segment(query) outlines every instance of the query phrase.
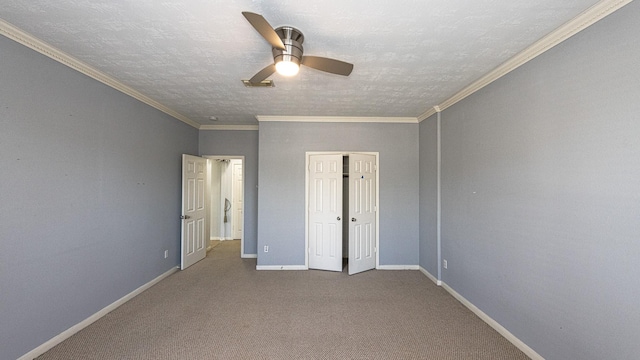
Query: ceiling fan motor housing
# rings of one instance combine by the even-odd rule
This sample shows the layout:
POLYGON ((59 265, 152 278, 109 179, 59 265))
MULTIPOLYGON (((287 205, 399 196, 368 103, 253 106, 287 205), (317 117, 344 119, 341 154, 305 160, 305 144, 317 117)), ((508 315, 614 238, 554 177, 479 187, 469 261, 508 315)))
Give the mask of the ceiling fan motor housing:
POLYGON ((303 53, 303 48, 302 44, 304 40, 303 34, 298 30, 292 27, 286 26, 275 29, 275 31, 282 40, 282 41, 285 46, 284 50, 275 48, 271 48, 275 63, 283 61, 295 62, 299 67, 303 53))

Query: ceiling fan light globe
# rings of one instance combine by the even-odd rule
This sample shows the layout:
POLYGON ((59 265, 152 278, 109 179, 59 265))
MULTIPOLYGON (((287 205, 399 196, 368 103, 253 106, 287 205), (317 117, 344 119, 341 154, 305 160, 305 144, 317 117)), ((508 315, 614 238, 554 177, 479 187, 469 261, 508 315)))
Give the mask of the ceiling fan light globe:
POLYGON ((280 75, 287 76, 292 76, 296 75, 299 71, 299 65, 294 62, 290 61, 280 61, 275 64, 276 68, 276 70, 280 75))

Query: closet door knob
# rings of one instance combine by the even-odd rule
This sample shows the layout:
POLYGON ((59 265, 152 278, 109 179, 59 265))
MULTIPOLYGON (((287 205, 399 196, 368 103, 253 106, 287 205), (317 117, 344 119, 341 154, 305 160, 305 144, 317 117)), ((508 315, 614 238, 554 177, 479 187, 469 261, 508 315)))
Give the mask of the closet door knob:
POLYGON ((356 222, 356 218, 351 218, 352 223, 353 222, 356 222))
POLYGON ((340 215, 339 217, 338 215, 337 220, 340 221, 341 219, 340 215))

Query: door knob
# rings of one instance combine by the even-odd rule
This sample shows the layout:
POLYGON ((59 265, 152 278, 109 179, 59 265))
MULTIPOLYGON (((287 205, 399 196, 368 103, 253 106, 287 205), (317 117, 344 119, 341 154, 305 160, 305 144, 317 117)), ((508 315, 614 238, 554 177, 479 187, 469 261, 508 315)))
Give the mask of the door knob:
POLYGON ((179 218, 184 219, 188 219, 191 217, 187 215, 183 215, 179 218))
POLYGON ((340 215, 339 217, 338 215, 337 220, 340 221, 341 219, 340 215))
POLYGON ((353 222, 356 222, 356 218, 351 218, 352 223, 353 222))

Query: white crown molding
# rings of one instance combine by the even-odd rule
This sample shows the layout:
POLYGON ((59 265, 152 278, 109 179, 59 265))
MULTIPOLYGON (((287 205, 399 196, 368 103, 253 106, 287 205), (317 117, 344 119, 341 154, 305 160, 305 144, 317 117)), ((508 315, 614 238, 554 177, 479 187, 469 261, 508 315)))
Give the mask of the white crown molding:
POLYGON ((425 120, 435 114, 441 112, 441 109, 438 107, 440 106, 434 106, 426 111, 417 118, 419 123, 425 120))
MULTIPOLYGON (((255 116, 260 121, 320 122, 401 123, 418 123, 438 112, 444 110, 550 49, 626 5, 634 0, 602 0, 550 33, 527 48, 480 78, 437 106, 429 109, 416 118, 410 117, 332 117, 310 116, 255 116)), ((203 130, 220 130, 209 127, 217 125, 202 125, 160 103, 90 66, 53 47, 7 22, 0 18, 0 34, 109 86, 196 128, 203 130)))
POLYGON ((235 130, 240 131, 255 131, 259 130, 259 129, 258 125, 201 125, 200 127, 199 125, 199 130, 224 130, 231 131, 235 130))
POLYGON ((179 113, 124 84, 104 73, 59 50, 39 39, 27 33, 4 20, 0 19, 0 34, 67 66, 77 71, 138 100, 196 128, 199 128, 200 124, 179 113))
POLYGON ((351 117, 329 116, 269 116, 259 115, 255 118, 260 122, 313 122, 336 123, 418 123, 418 119, 414 117, 351 117))
POLYGON ((524 50, 461 90, 457 93, 437 106, 428 110, 417 118, 422 122, 430 116, 451 106, 486 86, 557 45, 574 35, 621 8, 634 0, 602 0, 528 47, 524 50))

